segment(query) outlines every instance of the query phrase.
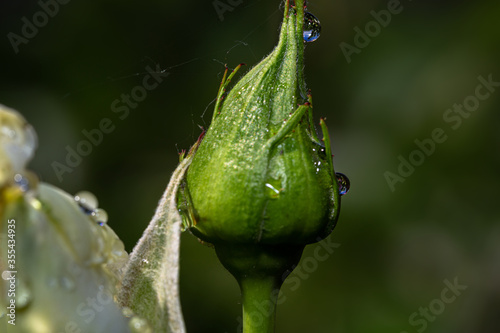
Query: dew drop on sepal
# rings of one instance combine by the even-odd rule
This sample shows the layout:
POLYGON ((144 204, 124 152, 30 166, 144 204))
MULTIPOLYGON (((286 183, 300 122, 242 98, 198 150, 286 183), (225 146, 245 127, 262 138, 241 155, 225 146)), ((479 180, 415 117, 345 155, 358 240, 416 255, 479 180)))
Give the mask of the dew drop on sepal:
POLYGON ((347 176, 341 173, 337 172, 336 175, 337 180, 338 184, 339 192, 340 195, 345 195, 349 190, 350 186, 350 182, 347 176))
POLYGON ((87 191, 81 191, 76 194, 74 198, 75 200, 84 212, 85 213, 89 215, 93 213, 92 212, 96 210, 98 206, 98 201, 95 195, 87 191))
POLYGON ((321 25, 319 20, 312 14, 308 12, 304 12, 304 16, 303 37, 305 42, 313 42, 317 40, 320 36, 321 30, 321 25))
POLYGON ((265 184, 267 193, 270 198, 275 199, 279 198, 280 194, 281 190, 280 192, 279 186, 278 189, 275 185, 268 183, 265 184))

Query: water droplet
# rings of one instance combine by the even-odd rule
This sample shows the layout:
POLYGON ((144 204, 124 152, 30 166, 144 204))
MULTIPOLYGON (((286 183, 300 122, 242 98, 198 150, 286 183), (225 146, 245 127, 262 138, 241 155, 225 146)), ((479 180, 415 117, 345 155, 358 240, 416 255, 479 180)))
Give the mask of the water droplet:
POLYGON ((57 278, 53 277, 49 277, 47 281, 47 284, 50 289, 54 289, 57 288, 58 284, 57 278))
POLYGON ((68 264, 67 267, 68 272, 74 276, 79 276, 82 272, 82 268, 77 264, 72 262, 68 264))
POLYGON ((60 284, 64 290, 71 291, 75 289, 75 283, 73 279, 68 276, 62 276, 60 280, 60 284))
POLYGON ((135 316, 130 320, 129 324, 129 328, 130 328, 132 332, 136 333, 148 333, 152 332, 151 328, 146 320, 137 316, 135 316))
POLYGON ((49 277, 47 280, 47 284, 50 289, 61 289, 61 288, 66 291, 72 291, 76 288, 76 284, 74 279, 70 275, 66 275, 49 277))
POLYGON ((102 209, 99 208, 92 211, 91 216, 93 220, 101 226, 103 226, 108 220, 108 215, 106 211, 102 209))
POLYGON ((21 292, 21 291, 16 294, 17 298, 16 303, 16 307, 20 310, 27 307, 31 303, 32 299, 31 293, 27 292, 21 292))
POLYGON ((12 276, 13 273, 15 275, 15 273, 10 272, 12 271, 5 271, 3 272, 2 273, 2 279, 5 280, 10 279, 12 276))
POLYGON ((38 185, 38 178, 33 173, 29 172, 25 172, 24 174, 15 174, 14 179, 14 180, 16 184, 21 190, 21 191, 26 192, 31 189, 35 189, 38 185))
POLYGON ((20 187, 23 192, 25 192, 27 191, 29 187, 28 180, 25 178, 20 174, 16 174, 14 177, 14 180, 16 184, 20 187))
POLYGON ((33 299, 33 296, 30 289, 23 280, 16 280, 17 284, 16 299, 16 306, 18 310, 24 309, 30 305, 33 299))
MULTIPOLYGON (((184 182, 181 186, 179 195, 178 196, 179 200, 178 201, 179 213, 181 216, 182 220, 181 229, 181 233, 192 227, 196 225, 196 220, 194 214, 191 196, 189 190, 184 182)), ((163 230, 160 231, 163 232, 163 230)))
POLYGON ((124 307, 122 310, 122 314, 126 317, 128 317, 128 318, 133 316, 134 314, 133 310, 132 309, 128 307, 124 307))
MULTIPOLYGON (((6 280, 5 285, 10 286, 11 284, 15 284, 15 289, 16 291, 15 296, 16 308, 20 310, 27 307, 31 304, 33 297, 31 290, 25 280, 19 278, 18 274, 14 271, 3 271, 2 274, 2 279, 6 280)), ((6 301, 9 302, 11 295, 6 301)), ((2 317, 2 313, 0 313, 0 318, 2 317)), ((4 294, 7 296, 7 293, 4 294)))
POLYGON ((95 195, 87 191, 81 191, 76 194, 74 198, 75 200, 85 213, 89 215, 92 214, 93 211, 97 209, 98 205, 98 201, 95 195))
POLYGON ((347 176, 341 173, 337 172, 336 175, 338 183, 339 193, 340 195, 344 195, 349 191, 350 187, 350 182, 347 176))
POLYGON ((274 179, 270 179, 265 185, 267 189, 267 195, 273 199, 278 199, 282 190, 281 187, 281 182, 278 180, 274 179))
POLYGON ((325 147, 318 143, 313 141, 313 149, 312 147, 313 154, 317 154, 318 155, 320 160, 325 161, 327 158, 326 154, 325 147))
POLYGON ((2 136, 3 137, 10 140, 15 140, 17 136, 16 131, 12 128, 7 126, 3 126, 0 128, 0 132, 2 136))
POLYGON ((320 36, 321 28, 320 21, 312 14, 308 12, 304 12, 304 16, 303 37, 305 42, 312 42, 317 40, 320 36))

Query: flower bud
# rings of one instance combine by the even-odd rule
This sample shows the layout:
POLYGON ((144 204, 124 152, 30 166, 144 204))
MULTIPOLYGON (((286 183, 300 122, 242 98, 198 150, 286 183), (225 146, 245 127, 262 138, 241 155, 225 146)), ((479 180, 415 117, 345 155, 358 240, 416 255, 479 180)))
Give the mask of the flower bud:
POLYGON ((326 147, 317 137, 313 123, 311 98, 306 89, 303 72, 303 60, 304 44, 303 33, 304 11, 291 8, 287 2, 278 45, 273 52, 242 77, 226 96, 224 89, 234 74, 222 81, 212 123, 201 142, 187 173, 187 190, 183 193, 189 197, 192 221, 191 231, 202 240, 214 244, 227 243, 275 245, 284 244, 305 245, 326 237, 334 228, 340 207, 339 192, 331 157, 326 127, 323 126, 326 147))

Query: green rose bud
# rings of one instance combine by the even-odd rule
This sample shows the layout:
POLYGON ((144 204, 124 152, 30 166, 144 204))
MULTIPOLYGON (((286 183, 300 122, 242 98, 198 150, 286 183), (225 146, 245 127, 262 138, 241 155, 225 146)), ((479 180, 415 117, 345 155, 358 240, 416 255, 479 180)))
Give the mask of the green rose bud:
POLYGON ((302 62, 304 47, 303 31, 304 11, 300 8, 290 10, 287 3, 279 43, 274 51, 245 75, 221 101, 227 82, 223 82, 214 113, 214 119, 195 155, 187 174, 187 187, 193 209, 193 219, 192 232, 202 240, 215 244, 229 242, 272 245, 283 244, 305 245, 325 237, 333 230, 340 206, 338 185, 334 173, 329 149, 318 140, 312 121, 312 104, 305 87, 302 62))
POLYGON ((180 209, 184 214, 191 232, 203 241, 213 244, 220 261, 237 279, 243 294, 243 327, 245 333, 273 331, 276 296, 285 275, 297 265, 305 245, 318 241, 330 234, 335 225, 340 210, 340 195, 344 193, 343 185, 339 185, 333 166, 327 128, 322 119, 323 144, 318 138, 313 123, 311 95, 307 92, 303 74, 304 41, 315 41, 319 34, 319 22, 311 13, 304 24, 304 0, 292 7, 287 0, 278 44, 274 51, 241 78, 226 96, 225 89, 240 66, 226 79, 227 69, 216 102, 212 123, 200 143, 187 172, 184 186, 180 193, 180 209), (259 321, 258 304, 270 305, 269 316, 259 321))

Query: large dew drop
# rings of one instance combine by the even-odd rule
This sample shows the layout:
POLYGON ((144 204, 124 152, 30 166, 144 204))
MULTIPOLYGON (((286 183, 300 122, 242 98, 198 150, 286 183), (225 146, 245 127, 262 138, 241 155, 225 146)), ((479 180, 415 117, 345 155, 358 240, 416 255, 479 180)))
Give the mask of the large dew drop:
POLYGON ((81 191, 76 194, 74 198, 75 200, 84 212, 89 215, 93 213, 92 212, 96 210, 98 206, 98 201, 95 195, 87 191, 81 191))
POLYGON ((336 176, 338 183, 339 193, 340 195, 344 195, 349 191, 350 187, 350 182, 347 176, 341 173, 337 172, 336 175, 336 176))
POLYGON ((319 20, 312 14, 308 12, 304 12, 304 16, 303 37, 305 42, 313 42, 317 40, 320 36, 321 30, 321 25, 319 20))

